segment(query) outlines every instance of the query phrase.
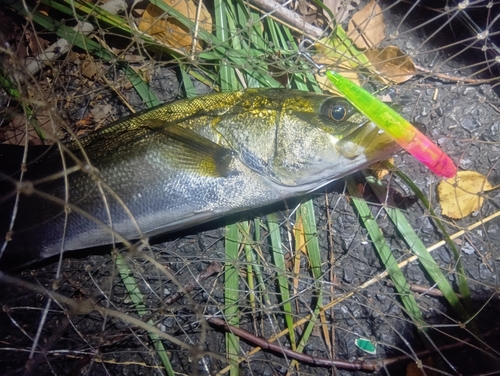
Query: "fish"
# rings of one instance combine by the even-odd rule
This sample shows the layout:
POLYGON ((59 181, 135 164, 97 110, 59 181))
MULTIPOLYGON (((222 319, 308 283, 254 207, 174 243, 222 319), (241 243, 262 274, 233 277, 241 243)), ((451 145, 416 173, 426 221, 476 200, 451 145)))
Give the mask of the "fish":
MULTIPOLYGON (((287 89, 246 89, 240 91, 210 94, 165 104, 120 120, 86 136, 66 143, 58 142, 40 149, 27 147, 28 161, 20 171, 20 162, 13 163, 12 152, 0 147, 0 268, 22 267, 66 252, 120 243, 130 246, 135 241, 146 241, 153 236, 185 229, 223 216, 264 206, 314 191, 329 183, 391 156, 401 148, 397 144, 342 97, 287 89)), ((25 151, 24 147, 14 146, 19 154, 25 151)))

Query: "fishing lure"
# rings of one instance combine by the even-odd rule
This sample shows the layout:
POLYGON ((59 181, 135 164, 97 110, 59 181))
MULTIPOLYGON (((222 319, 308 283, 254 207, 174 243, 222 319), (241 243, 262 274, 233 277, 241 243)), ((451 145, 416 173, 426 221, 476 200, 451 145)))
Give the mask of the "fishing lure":
MULTIPOLYGON (((359 86, 334 71, 327 70, 326 75, 339 91, 349 102, 374 123, 410 154, 425 165, 432 171, 438 175, 448 178, 455 177, 457 168, 451 158, 445 153, 427 137, 399 114, 387 105, 359 86)), ((299 52, 320 71, 325 67, 315 63, 310 56, 305 52, 299 52)))
POLYGON ((335 72, 328 70, 325 75, 351 103, 355 107, 398 143, 403 148, 418 160, 424 164, 432 171, 438 175, 448 178, 454 177, 457 172, 457 168, 451 158, 445 153, 427 137, 399 114, 384 103, 359 86, 335 72))

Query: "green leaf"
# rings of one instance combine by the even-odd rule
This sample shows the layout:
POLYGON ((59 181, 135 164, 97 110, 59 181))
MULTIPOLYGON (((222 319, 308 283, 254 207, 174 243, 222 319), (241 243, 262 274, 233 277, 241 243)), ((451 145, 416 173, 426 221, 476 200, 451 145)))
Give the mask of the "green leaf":
MULTIPOLYGON (((144 298, 135 280, 134 275, 129 268, 126 259, 120 254, 116 254, 115 264, 131 300, 139 316, 141 317, 147 314, 148 312, 144 303, 144 298)), ((174 376, 175 373, 168 358, 167 353, 157 333, 151 331, 148 334, 159 356, 166 371, 169 376, 174 376)), ((146 323, 152 327, 154 326, 153 320, 148 320, 146 323)))

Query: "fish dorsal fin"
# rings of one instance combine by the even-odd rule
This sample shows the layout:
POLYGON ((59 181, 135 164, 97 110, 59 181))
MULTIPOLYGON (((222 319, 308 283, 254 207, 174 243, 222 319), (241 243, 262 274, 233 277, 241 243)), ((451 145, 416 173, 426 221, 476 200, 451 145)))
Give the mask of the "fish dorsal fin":
POLYGON ((169 157, 178 168, 184 168, 204 175, 226 177, 229 175, 231 162, 234 156, 234 152, 191 130, 172 123, 167 121, 155 120, 146 120, 143 125, 149 128, 158 134, 162 136, 164 142, 169 151, 169 157))

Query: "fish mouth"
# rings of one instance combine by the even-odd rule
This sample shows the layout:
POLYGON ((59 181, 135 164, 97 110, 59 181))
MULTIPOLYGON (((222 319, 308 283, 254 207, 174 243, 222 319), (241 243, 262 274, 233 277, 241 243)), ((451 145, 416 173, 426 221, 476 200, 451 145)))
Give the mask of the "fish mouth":
POLYGON ((366 121, 366 122, 347 135, 343 135, 341 139, 336 143, 335 147, 340 154, 346 158, 350 159, 354 159, 364 155, 367 161, 371 161, 375 162, 389 157, 393 154, 401 149, 399 145, 374 123, 370 121, 366 121))

